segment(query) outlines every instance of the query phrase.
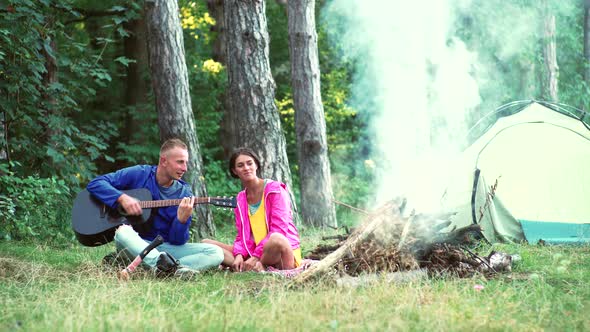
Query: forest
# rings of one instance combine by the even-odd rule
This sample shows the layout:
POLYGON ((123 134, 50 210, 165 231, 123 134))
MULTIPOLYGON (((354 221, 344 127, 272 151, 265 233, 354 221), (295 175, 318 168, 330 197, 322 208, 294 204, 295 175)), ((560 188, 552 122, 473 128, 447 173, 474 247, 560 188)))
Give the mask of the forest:
MULTIPOLYGON (((199 196, 233 196, 241 189, 227 171, 227 159, 232 149, 246 145, 261 152, 265 176, 283 181, 291 188, 301 225, 313 227, 337 227, 355 222, 354 207, 369 210, 382 198, 405 193, 402 179, 413 178, 401 164, 425 154, 454 153, 469 143, 468 131, 484 115, 508 102, 531 99, 558 102, 584 110, 590 108, 590 1, 549 0, 446 0, 425 4, 386 0, 363 1, 320 0, 316 1, 162 0, 0 0, 0 237, 4 241, 28 240, 75 243, 70 224, 73 197, 95 176, 134 164, 157 164, 160 143, 167 138, 180 137, 188 143, 191 153, 190 169, 186 176, 199 196)), ((194 238, 215 236, 217 228, 232 222, 227 211, 204 206, 196 210, 198 222, 193 225, 194 238)))

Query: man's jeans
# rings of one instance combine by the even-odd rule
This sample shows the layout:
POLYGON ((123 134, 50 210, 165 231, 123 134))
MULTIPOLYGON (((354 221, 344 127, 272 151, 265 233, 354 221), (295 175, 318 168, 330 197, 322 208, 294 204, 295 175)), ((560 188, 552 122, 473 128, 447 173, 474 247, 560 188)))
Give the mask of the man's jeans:
MULTIPOLYGON (((142 261, 153 269, 156 265, 157 260, 161 252, 166 252, 173 256, 179 262, 181 266, 185 266, 195 270, 205 270, 211 268, 218 267, 223 260, 224 256, 221 248, 214 245, 202 243, 187 243, 183 245, 174 245, 164 242, 149 253, 142 261)), ((116 231, 114 239, 116 244, 117 250, 123 252, 132 260, 150 243, 141 238, 135 230, 131 226, 125 225, 121 225, 116 231)))

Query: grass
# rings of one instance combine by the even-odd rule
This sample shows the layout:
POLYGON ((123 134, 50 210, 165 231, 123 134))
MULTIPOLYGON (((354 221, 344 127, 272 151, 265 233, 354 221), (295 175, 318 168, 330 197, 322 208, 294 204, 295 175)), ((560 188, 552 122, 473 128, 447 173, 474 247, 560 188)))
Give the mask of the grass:
MULTIPOLYGON (((575 247, 520 245, 494 245, 492 249, 521 255, 522 260, 515 265, 512 273, 489 279, 479 276, 468 279, 448 277, 417 280, 401 284, 392 284, 382 280, 364 287, 350 288, 338 286, 326 279, 298 288, 289 287, 289 281, 273 276, 250 273, 237 274, 218 271, 208 272, 191 281, 171 279, 163 280, 141 275, 128 282, 117 281, 113 270, 102 268, 100 259, 112 249, 110 245, 94 248, 75 246, 63 248, 14 242, 1 242, 0 247, 0 331, 120 331, 178 331, 193 330, 222 331, 229 330, 252 331, 379 331, 388 330, 411 331, 541 331, 590 331, 590 246, 575 247), (474 285, 484 285, 483 291, 474 290, 474 285)), ((318 244, 322 233, 309 231, 302 234, 304 244, 318 244)))

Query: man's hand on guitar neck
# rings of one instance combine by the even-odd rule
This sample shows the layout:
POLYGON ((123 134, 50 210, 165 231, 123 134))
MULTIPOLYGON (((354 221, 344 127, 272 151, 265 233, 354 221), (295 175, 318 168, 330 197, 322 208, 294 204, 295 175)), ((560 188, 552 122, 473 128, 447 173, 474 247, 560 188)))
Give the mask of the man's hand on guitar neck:
POLYGON ((142 209, 138 201, 134 198, 124 193, 116 200, 119 204, 125 211, 128 215, 141 215, 142 213, 142 209))
POLYGON ((177 216, 179 220, 182 224, 186 223, 188 219, 192 214, 195 201, 195 197, 184 197, 181 201, 181 202, 178 209, 177 216))

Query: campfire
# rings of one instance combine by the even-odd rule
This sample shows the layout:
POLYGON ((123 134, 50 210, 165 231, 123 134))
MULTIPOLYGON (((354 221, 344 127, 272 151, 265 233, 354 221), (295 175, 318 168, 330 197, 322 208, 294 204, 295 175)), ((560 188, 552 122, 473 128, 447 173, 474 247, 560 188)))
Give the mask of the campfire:
POLYGON ((482 258, 467 247, 483 238, 479 224, 462 228, 449 230, 450 219, 454 214, 418 214, 413 211, 406 213, 406 199, 397 199, 387 203, 367 216, 360 226, 348 234, 334 236, 323 239, 327 241, 336 239, 336 243, 325 243, 314 249, 306 258, 320 261, 295 278, 295 283, 301 283, 316 277, 329 274, 341 276, 354 277, 365 274, 401 272, 419 270, 425 270, 428 275, 450 274, 461 277, 468 277, 478 273, 490 276, 503 271, 511 271, 511 256, 494 252, 482 258))

